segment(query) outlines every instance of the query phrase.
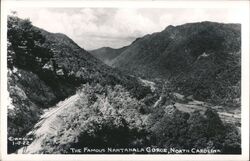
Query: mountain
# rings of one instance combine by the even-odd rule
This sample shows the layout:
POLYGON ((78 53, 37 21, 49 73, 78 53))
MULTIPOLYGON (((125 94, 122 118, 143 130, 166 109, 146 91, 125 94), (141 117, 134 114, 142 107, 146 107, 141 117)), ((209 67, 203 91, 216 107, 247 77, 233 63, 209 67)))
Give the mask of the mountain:
POLYGON ((209 22, 202 22, 200 23, 194 23, 186 24, 174 27, 175 26, 169 26, 164 30, 160 32, 145 36, 139 39, 133 43, 124 51, 117 57, 112 61, 112 66, 122 69, 134 70, 147 76, 167 77, 171 74, 178 72, 185 72, 189 71, 192 65, 198 58, 205 57, 204 54, 208 55, 213 53, 217 55, 221 52, 228 52, 235 54, 240 51, 240 24, 224 24, 209 22))
POLYGON ((111 61, 116 58, 116 57, 120 55, 120 53, 121 53, 126 50, 127 47, 126 46, 118 49, 114 49, 109 47, 104 47, 94 50, 89 51, 91 54, 103 62, 108 65, 111 65, 111 61))
MULTIPOLYGON (((240 24, 227 24, 204 21, 206 22, 194 23, 190 23, 178 26, 168 26, 163 31, 155 33, 139 38, 130 45, 116 57, 108 63, 113 67, 134 75, 153 80, 158 78, 171 81, 174 89, 187 96, 192 95, 196 98, 202 100, 216 100, 226 99, 226 101, 234 100, 240 98, 240 92, 238 88, 240 87, 241 69, 240 65, 241 59, 241 28, 240 24), (234 91, 238 89, 238 93, 234 91)), ((102 53, 102 55, 107 55, 108 53, 102 53)), ((105 58, 100 59, 104 60, 105 58)))
MULTIPOLYGON (((138 79, 121 73, 121 72, 106 65, 97 59, 85 50, 81 48, 66 35, 58 33, 51 33, 39 28, 33 26, 29 20, 24 20, 14 16, 8 16, 8 50, 7 54, 8 64, 8 89, 10 97, 8 111, 8 136, 17 137, 22 137, 32 128, 42 114, 44 109, 51 107, 60 101, 74 94, 81 85, 87 83, 94 84, 98 83, 102 85, 108 85, 113 86, 119 84, 128 90, 135 98, 139 99, 144 98, 146 94, 151 92, 150 88, 142 85, 138 79)), ((11 151, 14 149, 8 149, 11 151)))

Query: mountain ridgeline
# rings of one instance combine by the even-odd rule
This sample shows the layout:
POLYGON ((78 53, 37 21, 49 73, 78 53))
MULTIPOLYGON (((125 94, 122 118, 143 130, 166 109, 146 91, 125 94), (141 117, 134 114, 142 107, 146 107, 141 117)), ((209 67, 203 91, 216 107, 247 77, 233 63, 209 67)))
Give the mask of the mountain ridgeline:
MULTIPOLYGON (((176 27, 170 26, 163 31, 142 37, 137 39, 130 45, 120 49, 104 48, 89 52, 80 47, 72 40, 64 34, 48 32, 32 25, 30 21, 21 19, 15 16, 8 16, 8 49, 7 53, 8 71, 8 90, 10 98, 8 108, 8 138, 27 138, 33 140, 25 147, 13 144, 13 139, 8 139, 8 153, 63 154, 76 154, 70 149, 83 147, 96 148, 136 148, 157 147, 185 149, 217 149, 216 153, 229 154, 241 154, 240 120, 233 121, 225 118, 226 108, 220 106, 221 114, 217 111, 218 107, 208 103, 195 100, 196 98, 209 100, 210 99, 226 103, 240 98, 240 25, 232 24, 223 24, 207 22, 188 24, 176 27), (184 96, 192 95, 195 97, 188 99, 184 96)), ((232 103, 237 107, 237 103, 232 103)), ((138 152, 144 154, 148 152, 138 152)), ((96 152, 87 152, 91 154, 96 152)), ((137 152, 128 152, 129 154, 137 152)))
MULTIPOLYGON (((162 79, 170 81, 173 89, 187 96, 191 95, 198 99, 213 102, 236 103, 240 96, 241 60, 241 24, 228 24, 209 22, 201 22, 199 23, 190 23, 178 26, 169 26, 160 32, 154 33, 137 39, 114 57, 111 61, 110 58, 108 65, 134 75, 153 80, 162 79)), ((91 51, 94 55, 100 58, 105 63, 109 54, 113 53, 111 49, 100 52, 100 50, 91 51)), ((118 51, 118 49, 114 49, 114 51, 118 51)))
POLYGON ((109 47, 104 47, 94 50, 89 51, 91 54, 108 65, 111 65, 113 59, 114 59, 118 56, 124 51, 128 48, 126 46, 118 49, 114 49, 109 47))

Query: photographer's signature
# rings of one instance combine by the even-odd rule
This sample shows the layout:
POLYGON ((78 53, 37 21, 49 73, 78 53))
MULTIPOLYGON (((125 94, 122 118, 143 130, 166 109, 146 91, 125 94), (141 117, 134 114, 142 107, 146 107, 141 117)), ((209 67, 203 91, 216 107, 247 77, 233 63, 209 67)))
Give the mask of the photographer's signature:
POLYGON ((8 141, 11 142, 11 143, 14 147, 15 145, 22 146, 26 146, 30 145, 30 144, 33 140, 33 138, 29 137, 14 137, 10 136, 9 138, 8 136, 8 141))

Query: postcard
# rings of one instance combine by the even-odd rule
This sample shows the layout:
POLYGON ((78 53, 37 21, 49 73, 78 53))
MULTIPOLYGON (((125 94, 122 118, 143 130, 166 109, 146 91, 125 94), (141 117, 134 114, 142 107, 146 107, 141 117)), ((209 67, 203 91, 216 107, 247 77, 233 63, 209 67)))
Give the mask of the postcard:
POLYGON ((4 0, 1 7, 1 157, 2 161, 27 160, 139 160, 143 161, 152 160, 248 160, 249 152, 249 1, 82 1, 58 1, 4 0))

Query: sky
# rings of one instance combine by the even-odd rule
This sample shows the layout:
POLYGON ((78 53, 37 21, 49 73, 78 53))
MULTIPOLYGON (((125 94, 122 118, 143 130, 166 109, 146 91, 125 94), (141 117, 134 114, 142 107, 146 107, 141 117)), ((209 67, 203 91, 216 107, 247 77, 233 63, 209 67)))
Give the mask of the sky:
POLYGON ((128 45, 137 38, 155 32, 159 32, 165 29, 169 25, 174 25, 174 26, 193 22, 210 21, 228 23, 240 23, 240 18, 241 14, 239 10, 219 8, 215 9, 191 9, 157 8, 18 8, 13 10, 17 11, 18 18, 29 18, 34 25, 54 33, 63 33, 67 35, 81 47, 87 50, 91 50, 103 47, 119 48, 128 45))

